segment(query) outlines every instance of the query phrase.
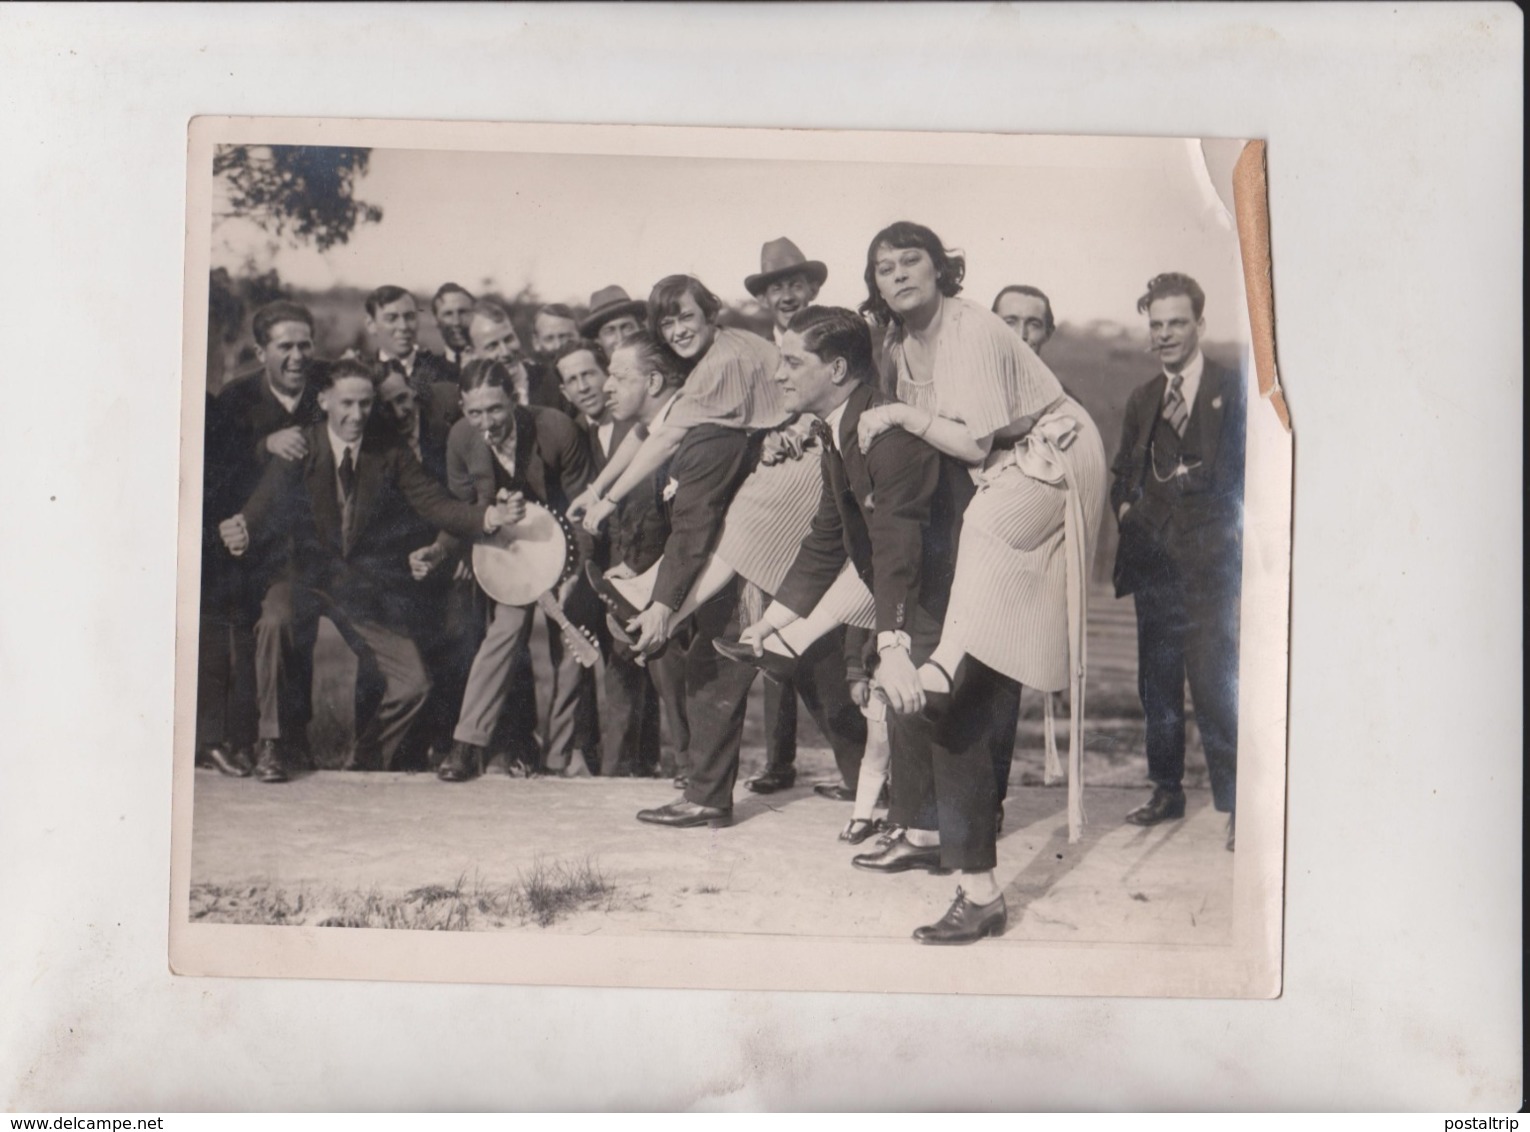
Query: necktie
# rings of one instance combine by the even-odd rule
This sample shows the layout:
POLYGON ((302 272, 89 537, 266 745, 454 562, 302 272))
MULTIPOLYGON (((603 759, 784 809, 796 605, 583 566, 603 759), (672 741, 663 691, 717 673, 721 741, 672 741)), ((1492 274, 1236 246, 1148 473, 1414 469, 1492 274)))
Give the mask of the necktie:
POLYGON ((1184 379, 1182 374, 1176 374, 1171 377, 1169 388, 1164 401, 1162 416, 1175 430, 1182 439, 1188 420, 1189 413, 1181 388, 1184 379))
POLYGON ((810 428, 810 434, 819 441, 820 445, 826 453, 837 450, 831 428, 821 419, 815 417, 810 428))
POLYGON ((355 488, 356 471, 351 448, 346 447, 339 469, 339 478, 344 498, 348 501, 352 498, 355 488))

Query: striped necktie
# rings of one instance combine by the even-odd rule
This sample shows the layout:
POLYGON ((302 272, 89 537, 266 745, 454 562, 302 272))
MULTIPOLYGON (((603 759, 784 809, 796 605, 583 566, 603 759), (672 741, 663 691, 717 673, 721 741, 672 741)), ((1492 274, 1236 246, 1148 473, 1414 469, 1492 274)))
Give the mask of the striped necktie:
POLYGON ((1176 374, 1171 377, 1169 388, 1164 400, 1162 416, 1175 430, 1178 435, 1183 438, 1188 420, 1189 412, 1181 389, 1184 379, 1182 374, 1176 374))

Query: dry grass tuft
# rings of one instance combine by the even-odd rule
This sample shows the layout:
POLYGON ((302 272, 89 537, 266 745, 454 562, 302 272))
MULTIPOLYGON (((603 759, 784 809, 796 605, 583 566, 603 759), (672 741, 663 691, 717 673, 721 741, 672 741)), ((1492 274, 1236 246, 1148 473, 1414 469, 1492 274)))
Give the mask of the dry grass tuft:
POLYGON ((505 927, 511 921, 545 928, 582 910, 613 910, 618 892, 590 858, 574 864, 537 858, 529 873, 519 874, 513 884, 491 887, 475 876, 470 884, 465 873, 453 885, 429 884, 400 895, 385 893, 378 889, 318 892, 302 887, 293 893, 264 884, 237 886, 206 884, 192 886, 190 918, 194 921, 248 924, 419 930, 480 930, 505 927))

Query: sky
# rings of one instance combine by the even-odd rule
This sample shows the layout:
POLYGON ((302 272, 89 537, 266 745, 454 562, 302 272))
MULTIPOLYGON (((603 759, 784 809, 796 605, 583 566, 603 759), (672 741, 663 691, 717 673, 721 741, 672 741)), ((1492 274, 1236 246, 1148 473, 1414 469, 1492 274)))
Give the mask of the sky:
POLYGON ((1247 339, 1236 234, 1211 180, 1225 173, 1216 159, 1202 164, 1199 144, 1175 139, 1035 139, 1008 139, 1005 163, 956 163, 930 163, 928 155, 907 150, 908 160, 837 161, 392 149, 373 149, 369 171, 356 185, 356 196, 383 208, 383 220, 357 229, 347 244, 322 255, 309 248, 272 248, 253 226, 235 219, 214 229, 213 266, 277 268, 286 282, 307 289, 399 283, 426 298, 445 280, 511 294, 532 283, 543 300, 586 303, 594 290, 615 283, 639 298, 664 274, 693 273, 729 303, 747 299, 743 277, 759 270, 760 245, 783 234, 830 269, 819 302, 853 307, 866 297, 862 279, 868 242, 880 227, 903 218, 926 224, 967 257, 966 296, 987 305, 1003 285, 1027 282, 1049 293, 1059 322, 1140 324, 1134 305, 1152 274, 1177 269, 1198 278, 1207 293, 1207 333, 1213 340, 1247 339))

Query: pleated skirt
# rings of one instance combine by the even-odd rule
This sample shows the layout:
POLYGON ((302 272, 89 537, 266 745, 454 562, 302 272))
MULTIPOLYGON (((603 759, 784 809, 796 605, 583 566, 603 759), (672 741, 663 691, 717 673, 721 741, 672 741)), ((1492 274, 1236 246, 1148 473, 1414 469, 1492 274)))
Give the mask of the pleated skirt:
POLYGON ((800 458, 757 467, 740 486, 728 510, 715 554, 741 576, 769 594, 774 594, 782 584, 809 529, 822 493, 821 460, 816 450, 810 450, 800 458))
POLYGON ((1054 484, 1035 479, 1012 464, 980 488, 965 512, 945 632, 956 636, 969 655, 1009 677, 1038 690, 1059 691, 1069 686, 1068 556, 1072 553, 1086 585, 1107 487, 1106 459, 1099 433, 1086 412, 1058 410, 1079 422, 1079 432, 1071 446, 1057 454, 1067 469, 1067 480, 1054 484), (1069 491, 1076 491, 1083 515, 1081 547, 1068 547, 1065 530, 1069 491))

